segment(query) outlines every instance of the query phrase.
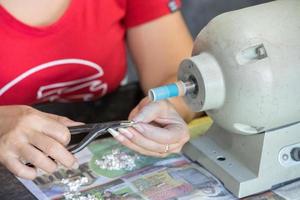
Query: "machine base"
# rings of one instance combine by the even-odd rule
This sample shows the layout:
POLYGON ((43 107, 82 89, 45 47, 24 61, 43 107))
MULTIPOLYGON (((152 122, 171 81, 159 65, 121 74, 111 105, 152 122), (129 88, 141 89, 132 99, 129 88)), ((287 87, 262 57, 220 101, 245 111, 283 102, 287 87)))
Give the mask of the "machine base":
POLYGON ((251 135, 246 136, 228 132, 214 124, 205 135, 196 139, 192 140, 184 146, 183 153, 193 160, 201 164, 219 179, 222 181, 226 188, 230 190, 234 195, 240 198, 271 189, 272 187, 281 183, 295 179, 300 177, 300 162, 296 162, 292 160, 289 154, 285 154, 284 160, 289 160, 290 165, 285 166, 278 160, 282 160, 281 149, 290 145, 300 147, 300 123, 295 124, 261 134, 251 135))

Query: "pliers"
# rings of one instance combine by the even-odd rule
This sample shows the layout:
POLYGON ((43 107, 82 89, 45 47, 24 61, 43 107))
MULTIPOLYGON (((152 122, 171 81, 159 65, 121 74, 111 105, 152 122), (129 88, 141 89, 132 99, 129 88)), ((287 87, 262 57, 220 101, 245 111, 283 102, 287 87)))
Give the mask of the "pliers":
POLYGON ((71 134, 71 136, 74 135, 84 133, 89 133, 77 144, 69 147, 68 149, 72 154, 79 152, 95 139, 99 136, 106 134, 110 128, 116 130, 120 128, 126 128, 134 125, 135 123, 132 121, 128 121, 125 120, 121 121, 115 121, 100 123, 94 123, 76 126, 68 127, 69 130, 71 134))

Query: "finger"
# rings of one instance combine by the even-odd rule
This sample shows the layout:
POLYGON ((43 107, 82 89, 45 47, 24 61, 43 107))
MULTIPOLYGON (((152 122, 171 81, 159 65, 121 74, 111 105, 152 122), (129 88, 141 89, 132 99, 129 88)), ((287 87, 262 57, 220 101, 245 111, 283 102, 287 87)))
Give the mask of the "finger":
POLYGON ((135 129, 145 137, 154 141, 158 143, 167 144, 181 143, 179 142, 185 140, 186 140, 189 134, 188 135, 188 130, 183 126, 179 124, 168 125, 168 130, 165 126, 163 128, 151 125, 152 124, 138 123, 133 126, 134 130, 135 129))
POLYGON ((160 101, 158 102, 152 102, 144 106, 139 112, 133 119, 133 121, 137 122, 141 122, 148 123, 154 120, 159 117, 163 117, 171 115, 169 113, 171 112, 173 116, 175 113, 176 117, 178 115, 174 109, 169 109, 171 108, 168 102, 166 101, 160 101))
POLYGON ((35 123, 37 127, 36 127, 38 132, 44 133, 46 135, 50 137, 64 145, 67 145, 69 142, 71 138, 71 135, 67 127, 64 125, 60 123, 55 120, 50 118, 40 117, 39 119, 39 123, 35 123))
POLYGON ((139 110, 138 106, 136 106, 130 113, 128 117, 129 120, 131 120, 138 114, 139 110))
POLYGON ((117 130, 134 144, 149 151, 151 151, 161 153, 166 153, 166 149, 167 150, 171 152, 171 149, 175 149, 179 147, 179 145, 177 144, 168 144, 168 148, 166 148, 166 144, 161 144, 147 138, 146 138, 135 130, 136 129, 131 128, 125 129, 121 128, 117 130))
POLYGON ((47 116, 48 117, 63 124, 64 125, 69 127, 70 126, 77 126, 85 124, 82 122, 78 122, 70 119, 66 117, 53 114, 49 113, 45 113, 47 116))
POLYGON ((155 122, 161 125, 171 125, 175 124, 180 125, 187 125, 186 123, 175 110, 169 110, 167 114, 159 114, 159 112, 152 121, 153 122, 155 122))
POLYGON ((49 173, 53 173, 56 170, 57 166, 52 160, 40 151, 34 147, 30 145, 24 145, 19 153, 19 155, 27 161, 34 165, 34 166, 43 170, 49 173))
POLYGON ((30 137, 30 143, 39 149, 43 152, 48 156, 49 156, 59 163, 63 165, 68 168, 77 168, 78 163, 77 165, 76 159, 63 145, 56 141, 52 138, 37 132, 30 137))
POLYGON ((129 115, 128 119, 131 120, 136 116, 143 107, 150 103, 150 99, 147 97, 146 97, 142 99, 137 106, 133 109, 129 115))
POLYGON ((152 102, 154 103, 151 103, 146 106, 145 106, 141 109, 139 111, 136 115, 132 120, 136 122, 143 122, 148 123, 152 121, 157 115, 158 112, 159 114, 159 107, 158 107, 156 102, 152 102))
MULTIPOLYGON (((134 143, 140 146, 143 146, 138 144, 141 142, 139 141, 143 138, 147 140, 156 144, 160 145, 160 147, 157 146, 156 148, 161 150, 157 151, 160 152, 166 153, 166 149, 169 153, 176 153, 180 152, 180 151, 182 147, 185 142, 183 141, 179 141, 182 143, 177 143, 173 144, 167 143, 168 144, 157 143, 154 141, 150 140, 146 138, 136 130, 133 128, 127 128, 128 132, 131 132, 133 136, 132 137, 132 138, 141 136, 140 137, 142 138, 137 139, 134 141, 127 137, 130 140, 134 143), (165 146, 168 145, 168 148, 165 146)), ((146 140, 145 142, 142 143, 146 143, 146 140)))
POLYGON ((15 175, 18 177, 22 178, 27 179, 33 180, 37 175, 36 169, 31 167, 26 166, 25 164, 21 163, 21 161, 16 158, 12 157, 6 157, 8 158, 4 160, 3 163, 7 168, 10 171, 15 175))
POLYGON ((123 145, 131 149, 144 155, 156 157, 165 157, 169 154, 168 153, 164 153, 152 152, 145 149, 133 143, 128 139, 121 134, 119 132, 112 129, 110 129, 108 130, 113 137, 123 145))

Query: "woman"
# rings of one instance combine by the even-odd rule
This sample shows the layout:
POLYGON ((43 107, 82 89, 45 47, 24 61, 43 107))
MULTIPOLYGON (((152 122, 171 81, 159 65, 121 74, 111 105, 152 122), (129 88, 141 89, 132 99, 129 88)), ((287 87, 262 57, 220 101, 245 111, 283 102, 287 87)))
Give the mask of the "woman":
MULTIPOLYGON (((116 89, 124 77, 126 69, 125 46, 126 41, 136 65, 141 86, 146 93, 149 88, 175 81, 178 63, 185 57, 189 56, 192 46, 192 40, 180 13, 176 11, 180 2, 172 0, 153 0, 149 1, 133 0, 22 0, 0 0, 0 67, 1 71, 0 84, 0 162, 16 175, 23 178, 34 179, 36 175, 36 170, 25 165, 22 161, 26 161, 49 173, 53 172, 59 163, 69 168, 79 167, 74 156, 66 150, 65 145, 70 141, 70 133, 66 127, 81 124, 64 117, 38 111, 31 107, 32 104, 50 101, 86 101, 98 98, 116 89), (52 157, 55 161, 51 160, 48 156, 52 157)), ((182 118, 188 121, 193 118, 194 114, 190 112, 180 99, 174 99, 169 102, 151 103, 145 98, 131 113, 129 118, 138 122, 136 126, 126 129, 121 129, 113 133, 115 139, 130 148, 143 154, 153 156, 165 156, 173 152, 179 152, 184 144, 189 138, 187 127, 182 118)))

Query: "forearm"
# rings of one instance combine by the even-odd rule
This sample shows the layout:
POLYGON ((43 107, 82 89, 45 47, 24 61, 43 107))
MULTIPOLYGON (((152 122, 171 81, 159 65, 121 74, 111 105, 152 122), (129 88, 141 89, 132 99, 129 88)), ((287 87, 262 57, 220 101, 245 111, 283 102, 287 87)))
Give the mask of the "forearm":
MULTIPOLYGON (((163 17, 138 27, 133 28, 128 31, 128 45, 134 61, 136 65, 142 89, 147 93, 149 89, 177 81, 177 75, 178 67, 183 59, 189 57, 191 54, 193 46, 193 40, 188 30, 180 13, 178 12, 163 17)), ((196 115, 190 111, 188 107, 181 98, 172 98, 170 101, 179 113, 186 121, 189 121, 196 115)))

